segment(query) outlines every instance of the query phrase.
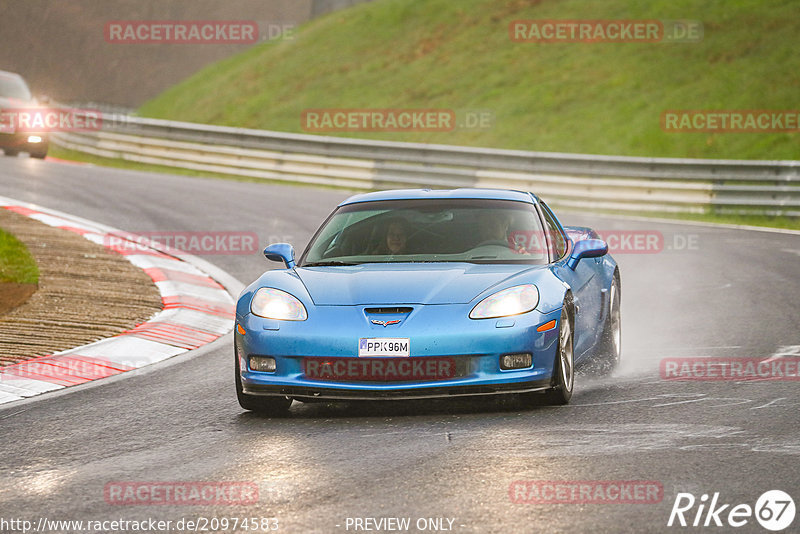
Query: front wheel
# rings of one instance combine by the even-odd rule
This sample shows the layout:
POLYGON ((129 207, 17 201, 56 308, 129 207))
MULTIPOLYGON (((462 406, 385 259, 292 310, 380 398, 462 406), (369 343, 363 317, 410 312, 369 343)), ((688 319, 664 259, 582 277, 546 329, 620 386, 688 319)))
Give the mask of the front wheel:
POLYGON ((573 342, 574 338, 572 316, 567 302, 565 302, 561 313, 559 333, 558 348, 553 370, 553 388, 545 392, 545 401, 552 405, 564 405, 568 404, 572 396, 574 384, 574 359, 573 342))

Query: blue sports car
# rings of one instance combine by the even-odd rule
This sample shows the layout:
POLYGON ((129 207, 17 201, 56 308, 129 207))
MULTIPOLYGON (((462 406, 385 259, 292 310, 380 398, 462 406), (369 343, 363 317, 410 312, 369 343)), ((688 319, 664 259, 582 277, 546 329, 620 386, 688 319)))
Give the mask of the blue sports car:
POLYGON ((267 271, 243 291, 237 303, 235 341, 235 381, 239 404, 246 409, 278 414, 287 410, 293 401, 446 398, 458 396, 518 394, 527 402, 568 403, 573 393, 575 365, 591 359, 610 371, 620 359, 620 273, 605 244, 590 228, 562 226, 547 205, 532 193, 487 189, 426 190, 380 191, 356 195, 341 203, 318 230, 298 261, 290 244, 272 244, 263 251, 267 259, 283 262, 285 268, 267 271))

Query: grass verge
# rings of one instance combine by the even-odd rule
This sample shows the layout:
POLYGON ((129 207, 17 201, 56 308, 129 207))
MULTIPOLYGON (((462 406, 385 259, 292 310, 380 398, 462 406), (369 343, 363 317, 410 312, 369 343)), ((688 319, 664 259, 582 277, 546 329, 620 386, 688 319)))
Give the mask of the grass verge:
POLYGON ((0 228, 0 283, 6 282, 22 284, 38 284, 39 272, 37 264, 25 245, 14 236, 0 228))

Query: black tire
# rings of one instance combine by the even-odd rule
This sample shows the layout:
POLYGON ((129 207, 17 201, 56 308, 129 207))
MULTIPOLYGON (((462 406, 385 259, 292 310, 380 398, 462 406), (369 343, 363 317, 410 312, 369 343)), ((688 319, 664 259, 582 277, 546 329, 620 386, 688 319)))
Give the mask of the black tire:
POLYGON ((573 393, 575 372, 574 365, 574 326, 571 302, 566 300, 562 308, 559 330, 558 347, 553 369, 553 387, 545 392, 544 399, 547 404, 554 405, 568 405, 573 393))
POLYGON ((7 148, 3 150, 5 156, 11 157, 15 157, 18 155, 18 151, 13 149, 9 149, 7 148))
POLYGON ((45 159, 45 158, 47 154, 47 149, 43 150, 45 151, 33 151, 29 152, 30 156, 30 157, 38 159, 45 159))
POLYGON ((292 399, 286 397, 276 396, 254 396, 243 393, 240 372, 239 357, 235 354, 235 379, 237 399, 242 408, 267 415, 276 416, 281 416, 286 414, 292 403, 292 399))
POLYGON ((598 347, 596 359, 597 374, 606 376, 611 374, 618 366, 621 360, 621 317, 620 313, 621 291, 621 285, 618 271, 615 271, 609 295, 609 308, 607 317, 598 347))

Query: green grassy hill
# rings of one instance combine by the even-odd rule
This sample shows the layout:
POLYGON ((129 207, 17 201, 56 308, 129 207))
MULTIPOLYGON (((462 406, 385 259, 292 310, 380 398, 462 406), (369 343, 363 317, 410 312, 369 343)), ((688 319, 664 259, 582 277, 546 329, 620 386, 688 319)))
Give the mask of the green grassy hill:
POLYGON ((722 0, 653 0, 645 3, 632 0, 424 0, 379 0, 312 21, 299 29, 295 39, 256 47, 206 68, 141 107, 143 116, 302 133, 301 113, 308 108, 437 108, 492 111, 495 120, 491 128, 428 133, 347 133, 355 137, 548 151, 651 156, 759 159, 800 159, 800 133, 665 133, 660 126, 661 112, 670 109, 800 109, 800 55, 796 51, 800 22, 796 1, 722 0), (695 19, 704 23, 704 39, 694 43, 516 43, 509 38, 509 23, 516 19, 695 19))

